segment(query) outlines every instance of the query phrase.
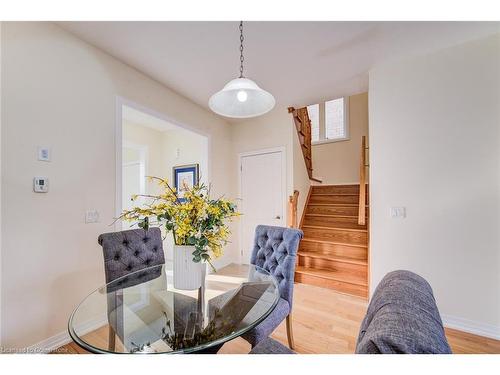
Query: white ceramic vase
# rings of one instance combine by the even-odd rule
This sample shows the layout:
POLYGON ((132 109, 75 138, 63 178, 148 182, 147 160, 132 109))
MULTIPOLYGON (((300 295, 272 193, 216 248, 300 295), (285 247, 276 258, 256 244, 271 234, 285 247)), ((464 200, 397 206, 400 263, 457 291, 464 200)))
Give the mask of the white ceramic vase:
POLYGON ((206 269, 206 262, 201 262, 197 263, 193 261, 193 257, 192 253, 196 250, 194 246, 188 246, 174 245, 173 260, 173 272, 174 288, 182 290, 194 290, 200 288, 205 281, 206 269))

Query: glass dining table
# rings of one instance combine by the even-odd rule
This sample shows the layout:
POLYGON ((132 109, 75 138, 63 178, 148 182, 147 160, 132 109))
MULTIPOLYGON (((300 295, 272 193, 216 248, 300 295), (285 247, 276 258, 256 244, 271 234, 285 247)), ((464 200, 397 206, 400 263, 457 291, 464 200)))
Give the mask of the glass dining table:
POLYGON ((264 269, 252 265, 244 266, 230 266, 217 273, 207 274, 205 284, 199 289, 190 291, 173 289, 173 271, 166 265, 159 265, 135 272, 113 281, 99 288, 87 296, 76 308, 69 319, 68 328, 71 338, 84 349, 93 353, 216 353, 225 342, 240 336, 260 323, 272 312, 279 300, 278 284, 275 278, 264 269))

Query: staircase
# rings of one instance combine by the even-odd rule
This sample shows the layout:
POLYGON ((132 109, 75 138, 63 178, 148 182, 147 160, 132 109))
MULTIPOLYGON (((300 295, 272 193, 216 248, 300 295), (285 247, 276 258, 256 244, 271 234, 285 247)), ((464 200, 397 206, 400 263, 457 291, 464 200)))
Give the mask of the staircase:
MULTIPOLYGON (((304 237, 301 241, 299 249, 295 280, 297 282, 333 289, 339 292, 366 298, 368 297, 368 235, 367 220, 360 220, 358 216, 360 195, 360 185, 325 185, 323 186, 312 186, 301 228, 304 233, 304 237)), ((368 192, 366 188, 366 206, 368 206, 368 192)), ((368 216, 368 209, 362 211, 368 216)))
POLYGON ((322 181, 313 177, 312 158, 312 150, 311 127, 311 122, 308 113, 307 107, 304 107, 296 109, 293 107, 289 107, 288 112, 292 114, 296 130, 301 148, 305 164, 308 174, 310 180, 318 182, 322 181))

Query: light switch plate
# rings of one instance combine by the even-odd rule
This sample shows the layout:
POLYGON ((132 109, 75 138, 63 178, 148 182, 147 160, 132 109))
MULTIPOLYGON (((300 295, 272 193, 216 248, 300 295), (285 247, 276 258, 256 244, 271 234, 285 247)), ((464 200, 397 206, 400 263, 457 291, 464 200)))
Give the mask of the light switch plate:
POLYGON ((42 146, 38 147, 37 156, 38 154, 38 160, 41 161, 49 162, 51 161, 50 148, 46 147, 40 147, 42 146))
POLYGON ((391 207, 390 212, 391 219, 392 218, 400 218, 398 219, 406 218, 406 207, 391 207))
POLYGON ((93 209, 94 210, 87 210, 86 212, 85 219, 85 223, 98 223, 100 219, 100 216, 98 211, 93 209))

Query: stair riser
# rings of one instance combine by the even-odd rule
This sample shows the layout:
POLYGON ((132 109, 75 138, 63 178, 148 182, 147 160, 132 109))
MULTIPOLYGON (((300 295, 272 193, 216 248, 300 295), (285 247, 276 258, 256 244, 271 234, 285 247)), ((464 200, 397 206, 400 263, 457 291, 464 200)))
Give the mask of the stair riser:
POLYGON ((312 194, 310 198, 309 202, 313 204, 316 203, 341 204, 358 204, 359 200, 359 196, 355 195, 318 195, 312 194))
POLYGON ((340 228, 365 229, 368 227, 365 225, 358 225, 358 217, 336 217, 332 216, 328 217, 324 216, 315 216, 305 215, 304 225, 320 226, 340 228))
POLYGON ((296 273, 295 276, 295 282, 302 283, 335 290, 339 292, 357 296, 367 298, 367 287, 363 286, 346 283, 334 280, 327 279, 306 274, 296 273))
MULTIPOLYGON (((309 204, 306 210, 306 213, 315 214, 333 215, 350 216, 355 216, 357 219, 358 213, 358 206, 349 207, 345 207, 339 206, 341 207, 331 206, 313 205, 309 204)), ((367 215, 368 213, 368 207, 367 209, 367 215)))
POLYGON ((359 194, 359 185, 328 185, 324 186, 313 186, 312 193, 329 194, 359 194))
POLYGON ((368 251, 367 248, 361 247, 357 247, 341 245, 325 243, 317 242, 301 241, 299 250, 306 251, 316 252, 322 254, 341 257, 345 257, 353 259, 363 260, 367 260, 367 255, 368 251))
POLYGON ((341 273, 347 273, 350 275, 354 275, 359 277, 363 277, 367 275, 367 265, 354 264, 348 263, 325 259, 313 257, 306 256, 299 254, 299 265, 309 268, 318 269, 322 269, 331 271, 335 271, 341 273))
POLYGON ((367 233, 365 232, 350 231, 339 229, 330 229, 322 228, 320 229, 303 227, 302 229, 304 233, 304 238, 316 239, 318 240, 338 242, 350 244, 363 245, 367 245, 367 233))

